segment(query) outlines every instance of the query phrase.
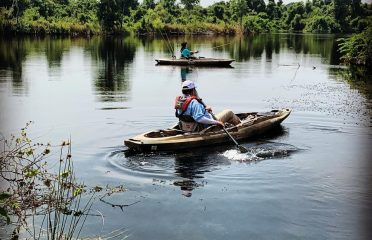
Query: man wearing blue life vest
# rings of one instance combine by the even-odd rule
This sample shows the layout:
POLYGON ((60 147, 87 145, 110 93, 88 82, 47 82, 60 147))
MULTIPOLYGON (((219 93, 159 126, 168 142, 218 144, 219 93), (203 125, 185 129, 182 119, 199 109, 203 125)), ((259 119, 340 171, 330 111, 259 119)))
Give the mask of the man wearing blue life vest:
POLYGON ((199 52, 197 50, 195 51, 190 51, 187 46, 187 42, 183 42, 182 44, 181 42, 181 51, 180 49, 181 54, 181 58, 192 58, 192 55, 199 52))
POLYGON ((194 82, 187 80, 182 83, 182 90, 183 96, 176 97, 175 105, 176 113, 176 117, 178 117, 180 121, 180 128, 187 132, 198 132, 211 125, 218 125, 224 128, 224 123, 228 123, 236 125, 240 123, 240 120, 231 110, 227 109, 216 115, 216 121, 211 114, 212 110, 210 106, 205 106, 199 97, 194 82))

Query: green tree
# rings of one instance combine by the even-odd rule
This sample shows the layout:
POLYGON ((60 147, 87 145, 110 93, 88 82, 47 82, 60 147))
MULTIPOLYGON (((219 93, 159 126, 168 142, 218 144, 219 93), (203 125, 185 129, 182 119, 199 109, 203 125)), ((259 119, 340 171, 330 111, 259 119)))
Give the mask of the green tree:
POLYGON ((297 13, 293 19, 290 24, 291 28, 291 30, 296 31, 302 31, 304 29, 305 25, 302 19, 301 15, 298 14, 297 13))
POLYGON ((176 0, 160 0, 160 2, 159 2, 167 12, 174 16, 176 15, 178 10, 178 6, 176 4, 176 0))
POLYGON ((310 14, 308 13, 312 12, 312 2, 311 4, 310 0, 307 0, 305 5, 305 9, 306 13, 310 14))
POLYGON ((194 7, 200 3, 200 0, 181 0, 180 2, 182 3, 187 10, 191 10, 194 7))
POLYGON ((304 30, 305 32, 322 33, 333 33, 341 31, 339 25, 332 16, 321 16, 317 15, 307 20, 305 29, 304 30))
POLYGON ((69 8, 70 16, 79 20, 79 22, 84 23, 93 23, 98 20, 97 19, 97 15, 96 15, 98 8, 98 2, 90 0, 81 0, 77 1, 70 1, 69 8))
POLYGON ((362 16, 361 15, 362 13, 361 0, 352 0, 351 7, 351 13, 352 17, 362 16))
MULTIPOLYGON (((315 7, 321 7, 326 1, 322 0, 312 0, 312 5, 315 7)), ((332 0, 327 0, 327 1, 331 1, 332 0)))
POLYGON ((292 30, 294 25, 298 25, 300 21, 302 18, 302 16, 305 12, 305 7, 303 3, 304 2, 297 2, 289 5, 287 12, 286 23, 292 26, 292 30), (293 22, 294 19, 297 14, 296 20, 293 22))
POLYGON ((16 18, 16 22, 17 26, 19 22, 19 17, 22 16, 23 12, 27 10, 31 5, 31 1, 29 0, 16 0, 18 1, 12 0, 3 0, 1 1, 0 2, 0 7, 8 8, 10 11, 10 15, 15 18, 16 18))
POLYGON ((257 15, 245 16, 243 19, 243 24, 245 32, 250 33, 255 33, 266 32, 270 30, 269 20, 267 14, 265 13, 261 13, 257 15))
POLYGON ((265 1, 263 0, 246 0, 248 8, 256 12, 261 12, 265 11, 266 7, 265 1))
POLYGON ((361 65, 365 65, 368 67, 372 67, 372 25, 366 29, 368 30, 358 34, 353 34, 350 38, 346 39, 341 39, 339 44, 340 48, 340 51, 343 56, 340 58, 345 62, 351 64, 361 65))
POLYGON ((275 0, 269 0, 269 1, 266 7, 266 12, 268 15, 270 19, 277 19, 281 17, 281 12, 279 7, 275 4, 275 0))
POLYGON ((104 30, 108 32, 112 32, 116 30, 119 26, 121 31, 122 28, 124 15, 125 16, 129 16, 130 12, 130 9, 135 9, 138 5, 138 1, 136 0, 101 0, 98 7, 98 17, 104 30))
POLYGON ((351 0, 334 0, 334 16, 340 25, 342 29, 342 30, 346 31, 349 29, 348 24, 349 17, 351 12, 350 11, 351 0))
POLYGON ((143 1, 142 5, 147 9, 149 8, 154 9, 156 5, 155 2, 155 0, 143 0, 143 1))
POLYGON ((213 10, 213 15, 217 18, 221 20, 223 20, 225 15, 225 4, 222 2, 221 2, 217 4, 214 4, 212 8, 213 10))
POLYGON ((53 16, 55 12, 57 5, 56 3, 51 0, 33 0, 33 4, 32 5, 37 8, 38 8, 38 12, 41 13, 39 14, 45 18, 48 18, 49 16, 53 16))
POLYGON ((239 21, 241 30, 243 33, 243 26, 242 22, 243 20, 243 16, 247 14, 248 10, 248 8, 246 0, 231 0, 231 6, 230 4, 233 13, 238 21, 239 21))

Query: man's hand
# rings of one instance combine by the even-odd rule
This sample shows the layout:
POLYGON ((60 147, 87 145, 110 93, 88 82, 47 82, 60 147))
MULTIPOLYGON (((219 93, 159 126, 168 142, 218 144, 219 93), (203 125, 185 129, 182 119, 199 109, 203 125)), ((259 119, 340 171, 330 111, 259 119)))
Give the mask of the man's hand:
POLYGON ((218 120, 216 125, 221 126, 223 129, 225 127, 224 123, 220 121, 219 122, 218 120))

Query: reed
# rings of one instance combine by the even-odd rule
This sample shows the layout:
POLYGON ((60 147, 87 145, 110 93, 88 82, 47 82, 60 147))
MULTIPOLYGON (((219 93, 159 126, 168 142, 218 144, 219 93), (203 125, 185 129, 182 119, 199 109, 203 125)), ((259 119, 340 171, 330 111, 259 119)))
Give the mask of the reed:
POLYGON ((9 139, 1 138, 0 166, 0 209, 1 221, 3 225, 7 224, 7 228, 11 228, 11 239, 18 239, 22 237, 36 239, 78 239, 80 235, 88 216, 104 216, 92 214, 91 209, 99 191, 104 197, 115 192, 124 191, 124 187, 118 187, 114 189, 98 187, 89 188, 77 180, 74 169, 71 150, 71 140, 63 142, 55 147, 50 144, 34 143, 27 135, 26 131, 31 122, 22 129, 19 136, 12 135, 9 139), (57 154, 52 153, 54 149, 59 149, 57 154))

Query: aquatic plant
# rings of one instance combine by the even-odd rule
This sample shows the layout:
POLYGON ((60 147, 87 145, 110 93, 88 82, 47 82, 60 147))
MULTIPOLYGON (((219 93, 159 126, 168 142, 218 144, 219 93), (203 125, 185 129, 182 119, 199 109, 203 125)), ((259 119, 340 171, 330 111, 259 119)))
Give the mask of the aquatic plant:
POLYGON ((63 142, 55 147, 50 144, 36 143, 27 135, 27 128, 31 122, 22 129, 19 136, 12 135, 9 139, 0 139, 1 148, 0 157, 0 181, 2 182, 0 190, 0 212, 2 225, 13 226, 11 239, 17 239, 21 236, 30 237, 34 239, 78 239, 88 216, 91 216, 91 208, 98 192, 102 193, 101 199, 116 192, 121 192, 125 190, 122 186, 114 188, 103 188, 98 186, 90 188, 78 182, 74 170, 71 151, 71 140, 63 142), (59 155, 51 153, 54 148, 59 148, 59 155))

